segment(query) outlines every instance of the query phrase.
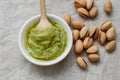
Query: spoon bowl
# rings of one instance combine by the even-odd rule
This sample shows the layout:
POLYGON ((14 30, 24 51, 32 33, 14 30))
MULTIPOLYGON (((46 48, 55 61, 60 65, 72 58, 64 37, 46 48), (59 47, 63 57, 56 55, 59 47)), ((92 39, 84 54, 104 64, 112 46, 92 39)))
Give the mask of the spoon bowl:
POLYGON ((48 28, 52 27, 52 25, 49 21, 46 14, 46 9, 45 0, 40 0, 40 4, 41 14, 41 18, 39 24, 35 27, 39 29, 40 28, 48 28))

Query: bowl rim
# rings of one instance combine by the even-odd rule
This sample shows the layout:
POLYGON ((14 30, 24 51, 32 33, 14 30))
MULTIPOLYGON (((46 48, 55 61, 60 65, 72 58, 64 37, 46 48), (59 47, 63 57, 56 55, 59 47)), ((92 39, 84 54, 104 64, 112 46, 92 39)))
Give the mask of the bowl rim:
POLYGON ((53 60, 43 62, 45 61, 43 61, 41 62, 37 60, 38 61, 32 59, 35 59, 29 55, 23 50, 24 48, 22 44, 23 44, 22 41, 23 34, 24 30, 31 21, 33 22, 33 21, 41 16, 42 15, 37 15, 32 17, 25 22, 21 28, 19 33, 18 40, 19 49, 20 49, 22 55, 29 61, 34 64, 41 66, 48 66, 53 65, 58 63, 64 59, 65 59, 65 57, 69 54, 72 47, 73 41, 72 36, 72 32, 68 24, 61 18, 55 15, 51 14, 47 14, 48 17, 53 17, 61 21, 65 26, 65 28, 66 26, 69 30, 65 30, 68 32, 69 31, 70 35, 69 33, 69 36, 68 36, 68 33, 67 36, 69 37, 72 39, 69 41, 72 42, 68 44, 71 45, 66 47, 67 51, 66 52, 68 53, 65 54, 65 51, 59 56, 55 59, 53 60), (64 52, 64 56, 63 54, 64 52), (60 59, 57 59, 58 58, 60 59))

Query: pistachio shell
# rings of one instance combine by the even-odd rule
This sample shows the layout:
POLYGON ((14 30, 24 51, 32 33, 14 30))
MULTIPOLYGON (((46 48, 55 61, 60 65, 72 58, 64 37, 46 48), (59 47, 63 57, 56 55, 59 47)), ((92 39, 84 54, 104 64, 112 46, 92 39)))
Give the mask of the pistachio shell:
POLYGON ((78 57, 76 60, 77 63, 81 68, 86 69, 87 68, 87 64, 85 60, 81 57, 78 57))
POLYGON ((94 40, 98 37, 99 31, 98 27, 94 26, 92 27, 90 27, 89 32, 89 36, 93 38, 94 40))
POLYGON ((83 27, 80 32, 80 38, 83 39, 88 36, 88 28, 87 27, 83 27))
POLYGON ((71 22, 71 15, 68 13, 67 12, 64 16, 64 20, 66 21, 69 26, 71 22))
POLYGON ((116 46, 116 41, 114 40, 112 41, 111 41, 106 45, 105 49, 109 52, 111 52, 115 50, 116 46))
POLYGON ((105 44, 106 39, 106 35, 105 32, 101 32, 100 34, 99 32, 98 40, 101 45, 105 44))
POLYGON ((89 32, 89 36, 92 37, 95 32, 97 27, 95 25, 94 27, 90 27, 89 32))
POLYGON ((76 29, 72 31, 73 36, 73 40, 76 41, 78 40, 79 36, 79 30, 76 30, 76 29))
POLYGON ((106 0, 106 2, 104 6, 104 10, 106 14, 110 14, 112 11, 112 4, 110 0, 106 0))
POLYGON ((86 25, 82 22, 78 20, 73 20, 71 24, 74 29, 80 29, 86 25))
POLYGON ((77 40, 75 44, 75 50, 76 54, 81 54, 83 50, 83 44, 81 40, 77 40))
POLYGON ((94 3, 94 0, 87 0, 86 3, 86 7, 89 11, 91 9, 94 3))
POLYGON ((113 28, 108 29, 108 31, 106 33, 107 40, 112 41, 110 40, 114 40, 116 36, 116 32, 115 28, 111 27, 113 28))
POLYGON ((89 61, 92 62, 96 62, 100 60, 100 56, 97 54, 89 54, 88 57, 89 61))
POLYGON ((90 17, 89 16, 89 15, 88 11, 84 8, 78 8, 77 11, 81 17, 86 18, 90 17))
POLYGON ((108 20, 106 20, 101 26, 101 28, 100 26, 101 31, 106 31, 110 28, 112 27, 112 22, 108 20))
POLYGON ((89 12, 90 17, 93 18, 98 14, 98 8, 96 7, 92 7, 92 8, 89 12))
POLYGON ((92 46, 86 50, 86 53, 89 54, 97 53, 98 51, 98 47, 96 46, 92 46))
POLYGON ((74 4, 76 8, 81 8, 81 7, 85 8, 86 6, 86 4, 85 0, 74 0, 74 4))
POLYGON ((93 42, 93 39, 89 37, 86 37, 83 42, 83 45, 85 49, 87 49, 92 46, 93 42))

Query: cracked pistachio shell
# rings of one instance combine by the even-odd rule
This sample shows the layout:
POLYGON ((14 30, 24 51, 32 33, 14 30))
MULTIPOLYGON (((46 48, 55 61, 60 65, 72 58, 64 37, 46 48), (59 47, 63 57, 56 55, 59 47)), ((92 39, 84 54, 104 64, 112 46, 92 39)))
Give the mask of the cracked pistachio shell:
POLYGON ((98 12, 98 8, 96 7, 92 7, 90 11, 89 12, 90 17, 93 18, 97 16, 98 12))
POLYGON ((77 11, 81 17, 86 18, 90 17, 89 16, 89 12, 84 8, 78 8, 77 11))
POLYGON ((81 57, 78 57, 76 60, 77 63, 81 68, 86 69, 87 68, 87 64, 85 60, 81 57))
POLYGON ((67 12, 64 16, 64 19, 67 23, 69 26, 71 23, 71 15, 68 13, 67 12))
POLYGON ((85 24, 79 20, 73 20, 71 23, 72 28, 76 29, 80 29, 85 26, 85 24))
POLYGON ((76 54, 81 54, 83 50, 83 44, 81 40, 77 40, 75 44, 75 50, 76 54))
POLYGON ((98 40, 101 45, 104 45, 106 41, 106 33, 104 32, 100 32, 98 36, 98 40))
POLYGON ((100 27, 101 31, 106 31, 110 28, 112 27, 112 22, 110 20, 106 20, 100 27))
POLYGON ((107 50, 105 51, 111 52, 115 50, 116 46, 116 41, 114 40, 109 42, 108 43, 105 48, 107 50))
POLYGON ((85 8, 86 6, 86 4, 85 0, 74 0, 74 4, 76 8, 81 8, 81 7, 85 8))
POLYGON ((83 27, 80 31, 80 38, 83 39, 87 37, 88 35, 88 28, 87 27, 83 27))
POLYGON ((106 14, 110 14, 112 11, 112 4, 110 0, 106 0, 106 2, 104 6, 104 10, 106 14))
POLYGON ((113 27, 109 29, 108 30, 106 33, 107 40, 109 40, 110 41, 115 39, 116 37, 116 31, 114 27, 113 27))
POLYGON ((91 9, 94 3, 94 0, 87 0, 86 3, 86 7, 89 11, 91 9))
POLYGON ((79 30, 76 29, 72 31, 73 39, 75 41, 77 41, 79 37, 79 30))
POLYGON ((98 37, 99 31, 98 27, 94 26, 92 27, 90 27, 89 32, 89 36, 94 39, 92 40, 94 40, 98 37))
POLYGON ((89 54, 88 57, 89 61, 92 62, 98 62, 100 60, 100 56, 97 54, 89 54))
POLYGON ((86 53, 89 54, 97 53, 98 51, 98 46, 94 45, 96 46, 92 46, 86 50, 86 53))
POLYGON ((83 42, 83 45, 85 49, 87 49, 92 46, 93 42, 93 39, 89 37, 86 37, 83 42))

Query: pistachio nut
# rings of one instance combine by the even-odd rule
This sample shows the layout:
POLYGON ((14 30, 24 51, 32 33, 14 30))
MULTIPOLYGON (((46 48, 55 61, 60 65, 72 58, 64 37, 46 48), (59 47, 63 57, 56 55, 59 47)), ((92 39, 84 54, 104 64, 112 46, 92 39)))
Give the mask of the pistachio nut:
POLYGON ((96 7, 92 7, 90 11, 89 12, 90 17, 93 18, 98 14, 98 8, 96 7))
POLYGON ((81 68, 86 69, 87 68, 87 64, 85 60, 81 57, 78 57, 76 60, 77 63, 81 68))
POLYGON ((76 29, 72 31, 73 39, 75 41, 77 41, 79 37, 79 30, 76 29))
POLYGON ((98 51, 98 46, 92 46, 86 50, 86 53, 89 54, 97 53, 98 51))
POLYGON ((87 27, 83 27, 80 32, 80 38, 83 39, 87 37, 88 35, 88 28, 87 27))
POLYGON ((75 50, 76 54, 81 54, 83 50, 83 44, 81 40, 77 40, 75 44, 75 50))
POLYGON ((105 32, 100 32, 98 36, 98 40, 101 45, 105 44, 106 40, 106 36, 105 32))
POLYGON ((109 29, 108 30, 106 33, 107 40, 109 40, 110 41, 115 39, 116 35, 116 31, 114 27, 113 27, 109 29))
POLYGON ((82 22, 78 20, 74 20, 71 22, 71 26, 75 29, 80 29, 86 25, 82 22))
POLYGON ((71 22, 71 15, 68 13, 67 12, 64 16, 64 20, 66 21, 69 26, 71 22))
POLYGON ((104 10, 106 14, 110 14, 112 11, 112 4, 110 0, 106 0, 106 2, 104 6, 104 10))
POLYGON ((97 54, 89 54, 88 57, 89 61, 92 62, 96 62, 100 60, 100 56, 97 54))
POLYGON ((86 18, 90 17, 89 16, 89 15, 88 11, 84 8, 78 8, 77 11, 81 17, 86 18))
POLYGON ((93 42, 93 39, 89 37, 86 37, 83 42, 83 45, 85 49, 87 49, 92 46, 93 42))
POLYGON ((116 41, 114 40, 112 41, 111 41, 106 45, 105 49, 109 52, 111 52, 115 50, 116 46, 116 41))
POLYGON ((85 8, 86 6, 86 4, 85 0, 74 0, 74 4, 76 8, 81 8, 81 7, 85 8))
POLYGON ((91 9, 94 3, 94 0, 87 0, 86 3, 86 7, 89 11, 91 9))
POLYGON ((94 39, 92 40, 94 40, 98 37, 99 31, 98 27, 94 26, 92 27, 90 27, 89 32, 89 36, 94 39))
POLYGON ((106 20, 100 27, 101 31, 106 31, 110 28, 112 27, 112 22, 108 20, 106 20))

